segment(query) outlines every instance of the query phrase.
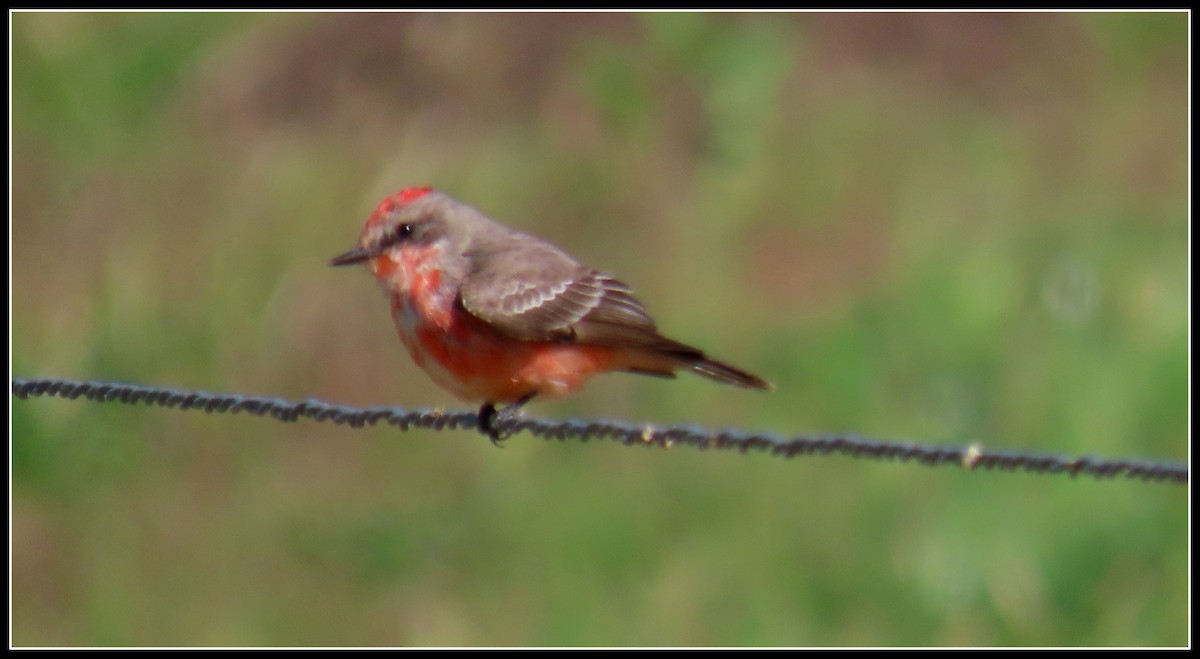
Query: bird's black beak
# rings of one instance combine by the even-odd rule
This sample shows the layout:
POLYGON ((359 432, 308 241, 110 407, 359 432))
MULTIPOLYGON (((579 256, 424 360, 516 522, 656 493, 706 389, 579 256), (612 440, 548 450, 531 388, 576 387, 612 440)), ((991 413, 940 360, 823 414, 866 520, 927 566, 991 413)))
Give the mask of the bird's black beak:
POLYGON ((329 263, 330 266, 344 266, 358 264, 364 262, 375 254, 371 249, 359 247, 337 256, 331 259, 329 263))

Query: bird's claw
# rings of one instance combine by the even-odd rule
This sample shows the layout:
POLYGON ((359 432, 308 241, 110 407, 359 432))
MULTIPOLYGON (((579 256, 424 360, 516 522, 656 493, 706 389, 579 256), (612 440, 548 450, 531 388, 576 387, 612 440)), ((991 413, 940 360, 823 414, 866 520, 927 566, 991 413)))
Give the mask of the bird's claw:
POLYGON ((493 403, 485 403, 480 409, 478 416, 478 430, 487 436, 494 446, 503 447, 503 440, 496 425, 497 411, 493 403))
POLYGON ((508 425, 520 415, 523 405, 534 396, 532 394, 524 397, 515 402, 497 410, 493 403, 485 403, 480 409, 478 416, 478 430, 487 436, 494 446, 503 448, 504 442, 510 434, 501 434, 499 426, 508 425))
POLYGON ((519 415, 520 409, 519 405, 510 405, 498 410, 491 403, 483 405, 478 416, 479 420, 478 429, 487 436, 494 446, 503 448, 505 440, 509 438, 509 433, 501 433, 500 426, 507 425, 519 415))

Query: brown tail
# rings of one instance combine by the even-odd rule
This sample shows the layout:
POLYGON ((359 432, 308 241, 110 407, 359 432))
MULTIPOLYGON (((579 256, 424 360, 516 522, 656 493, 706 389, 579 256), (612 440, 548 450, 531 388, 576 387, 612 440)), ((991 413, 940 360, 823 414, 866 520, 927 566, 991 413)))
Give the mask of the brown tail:
POLYGON ((768 391, 773 390, 773 385, 759 377, 720 361, 702 355, 698 358, 680 360, 691 371, 715 381, 741 387, 768 391))
POLYGON ((686 344, 656 334, 651 337, 653 344, 634 347, 628 354, 632 357, 622 370, 656 377, 675 378, 675 369, 687 369, 697 374, 721 383, 746 388, 770 391, 774 389, 773 385, 757 376, 728 364, 709 357, 702 351, 686 344))
MULTIPOLYGON (((758 376, 709 357, 698 349, 677 341, 665 339, 666 346, 660 346, 658 354, 670 360, 677 369, 685 369, 718 382, 748 389, 760 389, 767 392, 775 388, 771 384, 758 376)), ((670 367, 664 372, 652 374, 673 378, 670 372, 674 370, 670 367)))

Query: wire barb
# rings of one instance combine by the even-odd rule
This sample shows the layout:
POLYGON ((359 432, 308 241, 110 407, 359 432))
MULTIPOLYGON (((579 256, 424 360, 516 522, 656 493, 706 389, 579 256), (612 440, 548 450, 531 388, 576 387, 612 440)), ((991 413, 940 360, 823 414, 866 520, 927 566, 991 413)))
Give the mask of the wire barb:
MULTIPOLYGON (((801 436, 786 439, 772 435, 734 430, 715 431, 699 427, 681 426, 666 427, 602 420, 511 418, 497 421, 497 430, 509 435, 524 432, 547 439, 588 441, 594 439, 610 439, 626 445, 668 448, 682 445, 701 449, 733 449, 743 453, 758 451, 781 457, 836 454, 863 459, 913 461, 929 466, 956 466, 973 472, 980 469, 1048 474, 1084 475, 1099 479, 1119 477, 1177 484, 1188 483, 1188 466, 1180 463, 1130 460, 1105 460, 1088 457, 1069 458, 1028 452, 987 452, 977 443, 964 447, 937 447, 907 442, 861 438, 853 435, 801 436)), ((385 422, 404 431, 412 429, 445 430, 478 430, 477 411, 444 412, 440 410, 381 407, 357 408, 311 399, 295 402, 273 397, 183 391, 164 387, 88 381, 12 378, 12 393, 19 399, 37 397, 84 398, 99 402, 117 402, 235 414, 242 412, 289 422, 307 419, 361 428, 385 422)))

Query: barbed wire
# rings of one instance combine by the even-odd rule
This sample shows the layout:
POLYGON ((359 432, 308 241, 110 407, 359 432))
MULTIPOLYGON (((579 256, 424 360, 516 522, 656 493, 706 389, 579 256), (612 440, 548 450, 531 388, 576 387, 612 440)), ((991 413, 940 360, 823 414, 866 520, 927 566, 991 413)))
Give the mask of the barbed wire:
MULTIPOLYGON (((1089 457, 1070 458, 1029 452, 1007 451, 985 451, 977 443, 964 447, 931 446, 901 441, 870 439, 847 434, 782 438, 774 435, 733 430, 714 430, 693 426, 664 427, 607 420, 553 420, 521 417, 496 421, 497 429, 507 435, 525 432, 545 439, 574 440, 610 439, 624 444, 662 447, 689 446, 699 449, 737 450, 742 453, 758 451, 781 457, 836 454, 865 459, 911 461, 930 466, 956 466, 969 470, 980 469, 1047 474, 1085 475, 1099 479, 1119 477, 1177 484, 1188 483, 1188 466, 1180 463, 1133 460, 1106 460, 1089 457)), ((384 422, 405 431, 414 428, 440 431, 459 429, 478 430, 478 414, 474 411, 449 412, 435 409, 408 410, 400 407, 378 407, 358 408, 311 399, 296 402, 274 397, 185 391, 164 387, 92 381, 12 378, 12 394, 19 399, 34 397, 84 398, 99 402, 141 403, 169 408, 202 410, 207 413, 246 413, 291 422, 306 419, 360 428, 384 422)))

